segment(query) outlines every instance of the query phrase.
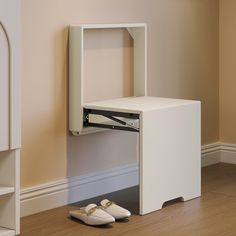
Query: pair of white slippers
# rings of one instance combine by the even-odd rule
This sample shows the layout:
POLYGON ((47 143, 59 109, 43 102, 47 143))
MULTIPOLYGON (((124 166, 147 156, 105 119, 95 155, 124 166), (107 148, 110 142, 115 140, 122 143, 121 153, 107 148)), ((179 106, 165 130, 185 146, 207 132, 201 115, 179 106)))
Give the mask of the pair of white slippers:
POLYGON ((128 218, 131 214, 128 210, 119 206, 113 202, 108 200, 109 199, 105 199, 101 201, 101 206, 97 206, 97 205, 93 203, 88 205, 85 207, 81 208, 78 210, 74 210, 69 212, 70 216, 78 219, 89 225, 102 225, 112 223, 116 221, 114 220, 118 220, 128 218))

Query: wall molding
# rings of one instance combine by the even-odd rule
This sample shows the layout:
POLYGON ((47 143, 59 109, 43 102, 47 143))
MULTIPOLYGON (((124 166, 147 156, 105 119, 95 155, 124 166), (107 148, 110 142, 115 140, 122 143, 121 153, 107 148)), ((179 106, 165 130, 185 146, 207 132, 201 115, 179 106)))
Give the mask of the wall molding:
POLYGON ((216 164, 222 161, 220 159, 221 151, 221 144, 219 142, 215 142, 215 143, 204 145, 202 146, 201 153, 201 166, 204 167, 211 165, 216 164))
POLYGON ((221 143, 221 162, 226 163, 232 164, 236 164, 236 144, 225 143, 221 143))
POLYGON ((58 207, 75 202, 80 201, 94 197, 111 192, 112 192, 138 185, 138 164, 134 163, 136 164, 132 164, 90 174, 69 178, 64 179, 49 183, 35 186, 27 188, 21 190, 21 216, 25 216, 37 213, 43 211, 58 207))
POLYGON ((223 162, 223 163, 236 164, 236 144, 227 143, 221 142, 218 142, 202 146, 202 167, 218 163, 223 162))
MULTIPOLYGON (((27 188, 21 190, 21 216, 25 216, 58 207, 75 202, 80 201, 108 193, 134 186, 138 184, 138 176, 139 168, 137 163, 132 164, 94 173, 70 178, 67 178, 53 182, 48 183, 27 188)), ((203 145, 201 150, 202 166, 203 167, 222 162, 236 164, 236 144, 216 142, 208 145, 203 145)))

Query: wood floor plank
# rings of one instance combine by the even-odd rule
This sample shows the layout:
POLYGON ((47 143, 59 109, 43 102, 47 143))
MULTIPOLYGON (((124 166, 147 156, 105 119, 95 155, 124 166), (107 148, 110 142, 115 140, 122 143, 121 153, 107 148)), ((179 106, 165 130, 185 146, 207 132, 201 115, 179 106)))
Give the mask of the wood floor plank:
POLYGON ((236 165, 224 164, 218 164, 210 167, 203 168, 202 173, 202 188, 203 190, 202 197, 186 202, 179 202, 174 204, 170 203, 161 210, 144 216, 138 216, 138 187, 131 188, 71 205, 58 208, 30 216, 22 218, 21 225, 21 236, 114 236, 156 236, 212 236, 236 236, 236 193, 235 189, 236 183, 236 165), (86 205, 91 202, 99 203, 104 197, 110 198, 119 204, 131 210, 133 214, 128 221, 124 221, 116 222, 110 226, 92 227, 84 224, 77 220, 74 220, 68 217, 68 212, 73 209, 86 205))
POLYGON ((202 169, 202 193, 216 190, 227 184, 234 183, 236 179, 236 165, 227 164, 223 163, 219 163, 221 164, 217 164, 203 168, 202 169))

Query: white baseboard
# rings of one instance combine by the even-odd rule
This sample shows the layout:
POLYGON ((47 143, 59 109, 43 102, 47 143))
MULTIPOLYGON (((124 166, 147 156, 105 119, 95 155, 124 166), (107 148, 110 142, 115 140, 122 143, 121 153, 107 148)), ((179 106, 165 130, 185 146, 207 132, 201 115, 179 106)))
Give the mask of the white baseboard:
POLYGON ((222 143, 221 144, 221 162, 225 163, 236 164, 236 144, 222 143))
MULTIPOLYGON (((65 179, 41 185, 35 186, 21 190, 21 216, 25 216, 58 207, 75 202, 80 201, 123 189, 137 185, 138 185, 138 175, 139 169, 137 163, 133 164, 111 169, 111 170, 65 179)), ((236 164, 236 144, 216 143, 202 146, 202 167, 203 167, 221 162, 236 164)))
POLYGON ((216 142, 218 143, 207 144, 209 145, 204 145, 202 146, 201 157, 201 166, 204 167, 215 164, 221 162, 221 152, 220 147, 221 149, 220 143, 216 142))
POLYGON ((223 163, 236 164, 236 144, 232 144, 220 142, 219 142, 211 144, 202 146, 202 167, 222 162, 223 163))
POLYGON ((80 176, 57 181, 24 189, 21 192, 21 216, 25 216, 37 213, 43 211, 58 207, 75 202, 80 201, 94 197, 104 194, 116 191, 138 185, 138 164, 134 164, 128 165, 101 172, 80 176))

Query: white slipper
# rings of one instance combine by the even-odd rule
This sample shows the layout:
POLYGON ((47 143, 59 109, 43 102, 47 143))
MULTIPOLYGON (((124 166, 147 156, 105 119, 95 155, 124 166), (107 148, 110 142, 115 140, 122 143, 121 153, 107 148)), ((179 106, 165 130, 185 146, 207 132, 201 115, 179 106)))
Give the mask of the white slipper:
POLYGON ((101 201, 101 206, 102 206, 104 211, 105 211, 116 219, 121 219, 128 218, 131 214, 128 210, 119 206, 113 202, 108 200, 109 199, 105 199, 101 201))
POLYGON ((89 225, 102 225, 111 223, 115 221, 114 217, 113 217, 107 213, 102 209, 95 204, 89 204, 89 205, 83 208, 81 208, 78 210, 71 211, 69 212, 70 216, 71 216, 80 220, 89 225))

